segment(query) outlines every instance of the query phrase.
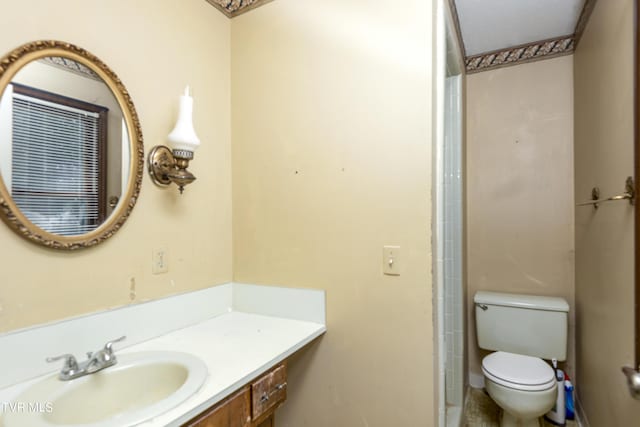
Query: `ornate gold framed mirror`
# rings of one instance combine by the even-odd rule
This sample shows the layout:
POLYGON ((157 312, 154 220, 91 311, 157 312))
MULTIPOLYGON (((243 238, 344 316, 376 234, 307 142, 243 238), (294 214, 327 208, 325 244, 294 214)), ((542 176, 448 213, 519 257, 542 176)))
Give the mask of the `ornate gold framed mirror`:
POLYGON ((115 234, 128 218, 137 201, 142 179, 144 160, 143 138, 137 114, 129 93, 114 72, 98 58, 85 50, 70 43, 46 40, 27 43, 0 58, 0 217, 15 232, 32 242, 56 249, 73 250, 89 247, 102 242, 115 234))

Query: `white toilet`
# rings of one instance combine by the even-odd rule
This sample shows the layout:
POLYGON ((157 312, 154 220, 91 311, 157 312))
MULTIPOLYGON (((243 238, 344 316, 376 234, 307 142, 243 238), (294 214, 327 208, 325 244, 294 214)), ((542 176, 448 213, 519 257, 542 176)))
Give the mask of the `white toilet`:
POLYGON ((542 359, 564 361, 566 357, 569 304, 561 298, 479 291, 474 296, 477 339, 481 349, 496 351, 483 359, 482 368, 485 379, 485 387, 489 395, 503 409, 500 427, 539 427, 539 417, 553 408, 557 394, 557 384, 553 368, 542 359))

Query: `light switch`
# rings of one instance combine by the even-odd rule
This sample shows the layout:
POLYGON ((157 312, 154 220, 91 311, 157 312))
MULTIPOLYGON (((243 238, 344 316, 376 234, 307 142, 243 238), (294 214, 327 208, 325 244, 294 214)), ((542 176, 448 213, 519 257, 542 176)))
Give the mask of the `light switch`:
POLYGON ((168 273, 168 255, 166 249, 162 248, 158 248, 153 250, 152 263, 152 273, 157 274, 168 273))
POLYGON ((389 275, 400 275, 401 260, 400 255, 400 246, 383 246, 383 273, 389 275))

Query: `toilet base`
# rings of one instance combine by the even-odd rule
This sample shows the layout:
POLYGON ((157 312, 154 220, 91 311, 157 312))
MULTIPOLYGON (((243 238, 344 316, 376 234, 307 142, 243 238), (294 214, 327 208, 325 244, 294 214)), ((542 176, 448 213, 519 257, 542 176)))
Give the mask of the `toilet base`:
POLYGON ((525 391, 508 388, 496 383, 485 377, 485 386, 489 395, 502 410, 502 415, 500 425, 502 427, 540 427, 540 418, 554 407, 558 388, 554 383, 550 389, 539 391, 525 391))
POLYGON ((519 419, 515 417, 507 412, 503 410, 500 420, 500 427, 541 427, 542 425, 539 417, 527 420, 519 419))

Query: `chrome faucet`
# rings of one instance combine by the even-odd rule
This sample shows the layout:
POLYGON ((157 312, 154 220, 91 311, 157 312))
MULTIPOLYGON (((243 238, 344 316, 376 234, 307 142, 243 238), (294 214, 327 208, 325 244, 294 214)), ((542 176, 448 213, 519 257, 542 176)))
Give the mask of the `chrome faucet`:
POLYGON ((97 372, 101 370, 116 364, 117 360, 113 350, 113 344, 125 340, 126 336, 107 342, 102 349, 95 352, 91 352, 87 353, 87 360, 79 364, 73 354, 65 354, 60 356, 47 358, 46 361, 50 363, 60 360, 64 360, 64 364, 58 376, 60 380, 67 381, 97 372))

